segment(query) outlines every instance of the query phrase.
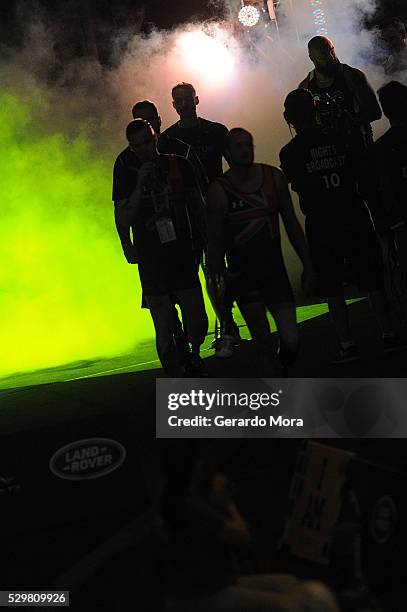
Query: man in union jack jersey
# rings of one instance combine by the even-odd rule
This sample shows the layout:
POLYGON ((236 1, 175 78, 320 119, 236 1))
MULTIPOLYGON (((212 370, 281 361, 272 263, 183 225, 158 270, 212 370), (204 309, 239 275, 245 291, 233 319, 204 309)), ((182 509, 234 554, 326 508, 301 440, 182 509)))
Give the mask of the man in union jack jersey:
POLYGON ((313 281, 313 270, 304 235, 295 214, 285 177, 278 168, 264 164, 254 163, 254 146, 252 134, 242 128, 233 128, 226 137, 225 153, 230 169, 221 177, 211 184, 207 193, 208 233, 207 263, 210 275, 220 287, 225 286, 224 296, 226 307, 232 302, 236 302, 256 343, 260 360, 260 375, 283 372, 277 368, 267 311, 274 317, 279 335, 279 361, 284 371, 295 357, 298 347, 298 331, 293 294, 282 255, 279 221, 281 215, 289 240, 304 266, 303 277, 304 290, 310 292, 313 281), (226 274, 225 255, 227 260, 226 274))

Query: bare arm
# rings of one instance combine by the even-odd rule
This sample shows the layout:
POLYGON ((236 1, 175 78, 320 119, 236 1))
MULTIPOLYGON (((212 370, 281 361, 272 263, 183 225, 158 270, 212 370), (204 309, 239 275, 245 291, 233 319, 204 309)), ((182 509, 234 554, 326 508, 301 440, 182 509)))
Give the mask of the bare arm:
POLYGON ((136 250, 132 241, 130 230, 130 212, 128 206, 128 199, 123 199, 114 203, 115 205, 114 213, 116 229, 118 234, 125 257, 128 263, 133 264, 137 263, 137 257, 136 250))
POLYGON ((304 267, 302 275, 302 286, 303 290, 306 295, 312 295, 315 289, 316 283, 316 278, 314 268, 310 256, 308 247, 304 233, 296 215, 294 209, 286 178, 280 169, 274 168, 274 172, 279 198, 280 208, 280 212, 289 240, 301 261, 304 267))
POLYGON ((137 263, 137 256, 136 249, 130 237, 130 228, 135 222, 140 211, 142 199, 143 187, 145 181, 151 172, 153 164, 149 163, 145 163, 141 167, 138 173, 138 178, 136 186, 133 190, 129 198, 118 201, 115 207, 115 218, 116 226, 121 242, 124 254, 128 263, 133 264, 137 263))
POLYGON ((122 246, 124 246, 131 243, 130 228, 127 217, 126 207, 127 201, 126 199, 123 199, 115 203, 114 214, 116 229, 121 242, 122 246))
POLYGON ((274 172, 274 176, 278 192, 280 208, 280 213, 290 242, 301 261, 304 267, 312 266, 307 244, 302 228, 295 213, 287 181, 283 173, 277 168, 273 168, 274 172))
POLYGON ((227 204, 226 196, 222 188, 216 180, 209 187, 206 195, 207 211, 207 227, 208 233, 207 256, 207 266, 210 275, 215 276, 221 275, 225 269, 225 264, 224 259, 225 255, 224 232, 223 227, 227 204))

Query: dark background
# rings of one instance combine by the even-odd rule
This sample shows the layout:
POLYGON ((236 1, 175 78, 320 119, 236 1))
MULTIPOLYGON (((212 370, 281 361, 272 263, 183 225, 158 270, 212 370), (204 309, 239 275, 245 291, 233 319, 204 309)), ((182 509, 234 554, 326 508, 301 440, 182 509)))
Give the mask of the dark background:
MULTIPOLYGON (((217 0, 178 0, 174 2, 166 2, 162 0, 149 0, 145 2, 134 0, 117 0, 113 2, 108 0, 21 0, 0 3, 0 51, 21 46, 26 35, 29 24, 38 19, 47 26, 61 39, 69 34, 69 38, 86 39, 87 43, 68 44, 67 54, 79 56, 91 53, 96 43, 102 63, 108 54, 109 41, 118 33, 125 33, 129 36, 140 31, 147 32, 153 28, 168 29, 182 23, 195 20, 202 21, 222 16, 221 2, 217 0)), ((383 17, 397 16, 407 21, 407 3, 403 0, 381 0, 378 4, 378 9, 369 21, 369 25, 373 25, 383 17)))

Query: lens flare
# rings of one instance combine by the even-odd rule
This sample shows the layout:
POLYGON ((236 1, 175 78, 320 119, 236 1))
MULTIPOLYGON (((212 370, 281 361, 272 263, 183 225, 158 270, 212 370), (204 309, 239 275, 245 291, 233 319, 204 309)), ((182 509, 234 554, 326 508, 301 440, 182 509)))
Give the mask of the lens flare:
POLYGON ((247 5, 242 7, 239 12, 238 17, 239 20, 244 27, 253 27, 257 25, 259 21, 260 17, 260 12, 256 7, 251 5, 247 5))
POLYGON ((181 61, 188 70, 193 73, 191 77, 199 79, 206 77, 209 82, 215 81, 219 83, 232 75, 235 63, 231 52, 226 43, 226 39, 222 38, 220 34, 216 32, 212 35, 208 34, 201 30, 195 30, 182 33, 177 40, 177 45, 181 57, 181 61))

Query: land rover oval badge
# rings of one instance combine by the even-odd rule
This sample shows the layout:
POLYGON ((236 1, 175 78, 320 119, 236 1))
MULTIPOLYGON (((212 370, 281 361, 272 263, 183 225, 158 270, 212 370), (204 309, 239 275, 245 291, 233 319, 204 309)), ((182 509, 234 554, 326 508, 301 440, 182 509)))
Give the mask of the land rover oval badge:
POLYGON ((126 449, 122 444, 112 439, 104 438, 87 438, 70 443, 57 450, 51 458, 49 465, 50 469, 54 475, 60 478, 71 480, 85 480, 98 478, 106 475, 112 472, 120 466, 124 461, 126 457, 126 449))

